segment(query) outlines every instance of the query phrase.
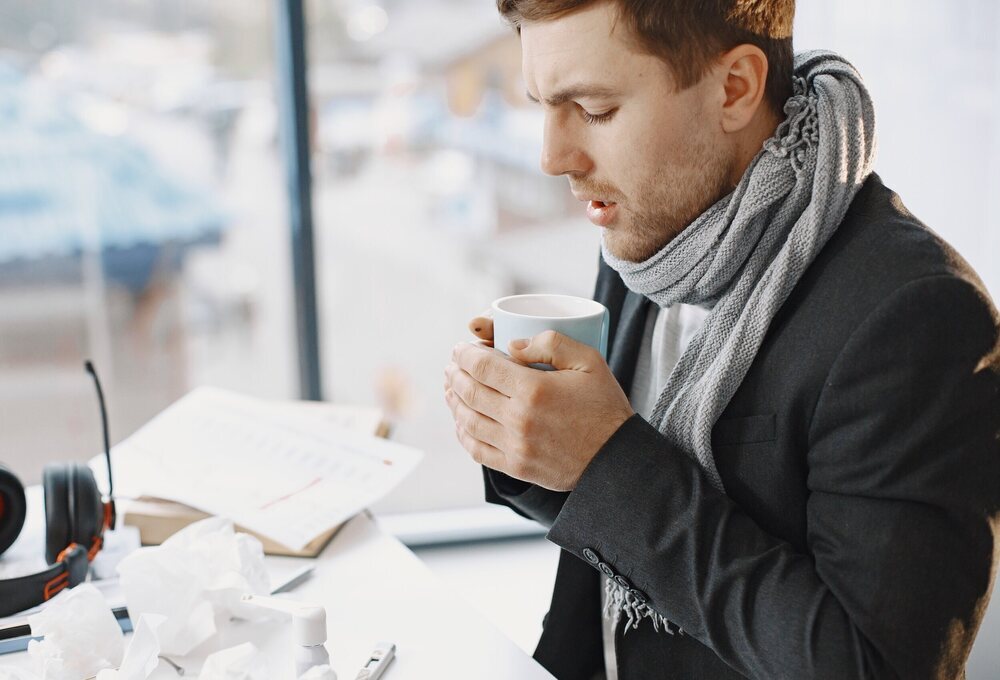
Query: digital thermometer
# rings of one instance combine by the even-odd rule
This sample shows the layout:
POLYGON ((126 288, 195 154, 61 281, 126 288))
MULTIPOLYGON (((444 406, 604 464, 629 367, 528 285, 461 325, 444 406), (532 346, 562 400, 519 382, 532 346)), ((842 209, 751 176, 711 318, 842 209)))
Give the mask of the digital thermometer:
POLYGON ((378 680, 383 674, 385 670, 394 657, 395 647, 394 643, 384 642, 378 642, 365 665, 361 668, 354 680, 378 680))

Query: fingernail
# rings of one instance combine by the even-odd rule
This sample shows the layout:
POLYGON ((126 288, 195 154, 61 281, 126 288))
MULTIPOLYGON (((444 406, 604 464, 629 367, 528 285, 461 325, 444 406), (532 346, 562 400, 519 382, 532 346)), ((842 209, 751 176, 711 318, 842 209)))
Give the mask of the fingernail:
POLYGON ((514 349, 520 350, 526 348, 529 343, 529 339, 517 339, 510 341, 509 346, 514 349))

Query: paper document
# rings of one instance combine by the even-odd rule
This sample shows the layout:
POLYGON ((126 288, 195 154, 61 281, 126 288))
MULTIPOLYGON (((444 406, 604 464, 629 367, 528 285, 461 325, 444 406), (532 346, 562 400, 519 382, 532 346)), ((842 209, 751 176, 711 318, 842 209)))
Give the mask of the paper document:
POLYGON ((282 401, 280 402, 268 402, 270 408, 280 409, 284 412, 296 415, 319 419, 338 426, 357 432, 373 434, 382 429, 382 411, 374 407, 362 407, 311 401, 282 401))
POLYGON ((180 399, 112 450, 116 485, 123 495, 157 497, 175 501, 224 517, 296 551, 320 535, 385 495, 412 471, 423 455, 419 450, 352 430, 338 424, 336 417, 323 417, 289 408, 287 403, 269 402, 214 388, 200 387, 180 399))

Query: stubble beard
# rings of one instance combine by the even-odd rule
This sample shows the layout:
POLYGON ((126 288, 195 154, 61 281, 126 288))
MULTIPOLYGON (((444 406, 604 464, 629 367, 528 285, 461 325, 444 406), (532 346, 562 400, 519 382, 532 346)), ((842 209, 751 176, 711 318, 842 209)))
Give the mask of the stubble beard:
POLYGON ((640 186, 631 205, 618 205, 624 209, 621 223, 603 231, 608 250, 617 258, 634 263, 644 262, 661 250, 711 206, 734 189, 732 181, 733 159, 722 149, 698 143, 691 151, 691 157, 698 158, 699 162, 679 170, 665 171, 658 177, 650 178, 640 186))

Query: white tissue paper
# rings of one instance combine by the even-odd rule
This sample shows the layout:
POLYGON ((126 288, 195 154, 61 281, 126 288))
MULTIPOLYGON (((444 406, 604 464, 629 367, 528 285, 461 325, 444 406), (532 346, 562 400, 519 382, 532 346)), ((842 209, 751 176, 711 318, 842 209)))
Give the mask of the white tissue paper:
POLYGON ((260 653, 256 646, 249 642, 240 645, 215 652, 207 657, 198 678, 202 680, 272 680, 267 667, 266 657, 260 653))
POLYGON ((96 680, 146 680, 155 669, 159 662, 160 644, 156 630, 165 620, 164 616, 153 614, 145 614, 140 617, 125 651, 123 660, 118 670, 105 669, 98 673, 96 680))
POLYGON ((91 677, 103 669, 118 666, 122 658, 124 646, 123 633, 103 595, 92 585, 85 583, 60 593, 44 610, 27 618, 33 635, 42 635, 45 639, 29 641, 28 654, 34 658, 36 667, 45 680, 75 680, 91 677))
POLYGON ((334 670, 329 665, 326 664, 318 666, 314 666, 298 677, 298 680, 337 680, 337 676, 334 670))
POLYGON ((245 593, 264 594, 269 593, 269 577, 265 569, 261 544, 257 539, 246 534, 234 532, 232 522, 223 518, 211 517, 192 524, 170 537, 162 545, 142 548, 123 559, 117 568, 131 617, 140 617, 145 614, 157 614, 166 618, 156 630, 162 655, 185 655, 215 634, 219 627, 232 617, 254 620, 266 618, 258 609, 239 601, 245 593))
POLYGON ((25 669, 15 668, 0 668, 0 680, 40 680, 40 677, 33 672, 25 669))

